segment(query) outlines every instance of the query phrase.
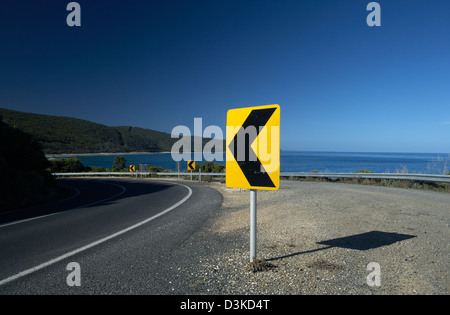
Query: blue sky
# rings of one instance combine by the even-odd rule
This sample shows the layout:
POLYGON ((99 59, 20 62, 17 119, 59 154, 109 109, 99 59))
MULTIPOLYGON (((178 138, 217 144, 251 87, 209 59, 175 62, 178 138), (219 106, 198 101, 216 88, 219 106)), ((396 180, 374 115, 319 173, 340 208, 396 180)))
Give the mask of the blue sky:
POLYGON ((66 23, 68 1, 37 1, 5 0, 0 9, 0 107, 35 113, 77 117, 111 126, 129 125, 169 132, 177 125, 185 125, 193 129, 194 116, 203 118, 203 125, 218 125, 225 130, 227 109, 272 104, 281 104, 281 149, 288 150, 386 152, 424 152, 449 153, 450 146, 450 0, 400 0, 378 1, 381 7, 381 27, 369 27, 366 23, 368 0, 324 1, 248 0, 78 1, 81 7, 81 27, 69 27, 66 23))

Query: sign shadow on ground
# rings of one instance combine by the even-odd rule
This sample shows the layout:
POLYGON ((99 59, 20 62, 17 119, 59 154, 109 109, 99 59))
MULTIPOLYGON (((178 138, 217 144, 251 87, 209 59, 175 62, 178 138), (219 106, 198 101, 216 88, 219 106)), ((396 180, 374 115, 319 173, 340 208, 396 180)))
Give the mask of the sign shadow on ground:
POLYGON ((311 253, 336 247, 363 251, 391 245, 395 243, 417 237, 414 235, 377 231, 372 231, 360 234, 359 234, 317 242, 316 244, 327 246, 311 250, 298 252, 274 258, 269 259, 266 261, 272 261, 295 256, 305 254, 311 253))
POLYGON ((334 247, 338 247, 357 250, 368 250, 376 248, 383 246, 388 246, 398 242, 402 241, 416 237, 417 236, 411 235, 378 231, 372 231, 365 233, 343 237, 319 242, 316 244, 327 245, 334 247))

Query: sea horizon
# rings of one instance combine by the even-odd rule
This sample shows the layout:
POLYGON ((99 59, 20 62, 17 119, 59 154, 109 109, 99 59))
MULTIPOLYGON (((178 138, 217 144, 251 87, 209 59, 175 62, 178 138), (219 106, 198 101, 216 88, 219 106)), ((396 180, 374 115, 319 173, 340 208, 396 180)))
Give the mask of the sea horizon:
MULTIPOLYGON (((377 173, 412 173, 435 174, 445 174, 449 171, 450 165, 450 153, 431 153, 389 152, 363 152, 311 151, 281 150, 280 154, 281 160, 281 172, 308 172, 333 173, 352 173, 361 170, 367 170, 377 173)), ((145 153, 135 152, 130 152, 126 153, 100 153, 78 154, 50 154, 46 156, 51 159, 77 157, 85 166, 111 168, 113 163, 114 157, 123 155, 126 159, 126 165, 134 165, 145 164, 164 168, 173 171, 177 169, 177 163, 172 158, 170 152, 149 152, 145 153)), ((187 161, 181 161, 180 166, 182 171, 187 168, 187 161)), ((219 163, 225 165, 225 157, 222 161, 213 160, 212 162, 219 163)), ((207 161, 204 159, 196 163, 203 163, 207 161)))
MULTIPOLYGON (((322 150, 299 150, 285 149, 281 149, 280 152, 287 152, 310 153, 363 153, 398 154, 435 154, 450 155, 450 152, 446 153, 447 152, 413 152, 399 151, 395 152, 385 151, 344 151, 322 150)), ((117 155, 121 154, 125 155, 136 154, 163 154, 161 153, 167 154, 172 152, 170 151, 153 152, 151 151, 135 151, 133 152, 109 152, 87 153, 53 153, 45 154, 46 157, 70 156, 95 155, 117 155)), ((191 154, 196 153, 203 153, 201 152, 192 151, 191 154)))

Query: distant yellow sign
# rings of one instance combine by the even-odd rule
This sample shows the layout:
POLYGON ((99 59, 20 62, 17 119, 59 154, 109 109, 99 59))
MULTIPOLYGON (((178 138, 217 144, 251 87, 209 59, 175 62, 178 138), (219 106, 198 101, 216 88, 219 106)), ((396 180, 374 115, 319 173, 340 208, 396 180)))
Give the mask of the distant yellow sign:
POLYGON ((279 189, 280 162, 280 106, 276 104, 263 106, 234 109, 228 111, 227 116, 226 147, 226 187, 249 189, 275 190, 279 189))
POLYGON ((190 170, 194 171, 196 167, 195 165, 195 161, 188 161, 187 165, 187 169, 190 170))
POLYGON ((129 172, 135 172, 136 170, 135 165, 130 165, 129 168, 129 172))

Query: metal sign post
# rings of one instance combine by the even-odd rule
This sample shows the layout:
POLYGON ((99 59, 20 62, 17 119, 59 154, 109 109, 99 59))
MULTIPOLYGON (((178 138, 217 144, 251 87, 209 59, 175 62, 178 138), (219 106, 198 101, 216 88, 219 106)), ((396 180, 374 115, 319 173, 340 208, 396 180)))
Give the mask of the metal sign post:
POLYGON ((254 262, 252 261, 256 258, 257 246, 257 190, 253 189, 251 190, 250 191, 250 262, 254 262))
POLYGON ((227 115, 226 156, 226 186, 232 188, 250 189, 250 262, 254 262, 257 257, 257 190, 279 190, 280 164, 280 106, 276 104, 270 105, 234 109, 228 110, 227 115))
POLYGON ((193 159, 192 161, 188 161, 187 164, 187 169, 191 171, 191 182, 193 179, 193 170, 195 170, 196 166, 195 167, 195 162, 193 159))

